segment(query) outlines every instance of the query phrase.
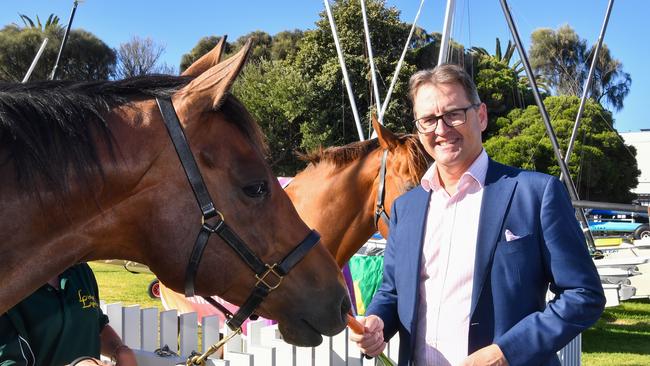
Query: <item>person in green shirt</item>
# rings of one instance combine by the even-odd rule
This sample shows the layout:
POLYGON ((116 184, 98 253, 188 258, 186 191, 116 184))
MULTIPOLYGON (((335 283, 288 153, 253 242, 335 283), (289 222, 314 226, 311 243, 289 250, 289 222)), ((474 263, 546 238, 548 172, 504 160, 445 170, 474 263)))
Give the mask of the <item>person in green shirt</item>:
POLYGON ((119 366, 133 366, 137 365, 133 351, 122 343, 121 339, 108 323, 108 318, 100 308, 97 282, 89 266, 85 262, 73 266, 51 280, 0 317, 0 366, 56 366, 68 364, 81 357, 88 356, 98 359, 101 354, 111 358, 119 366))

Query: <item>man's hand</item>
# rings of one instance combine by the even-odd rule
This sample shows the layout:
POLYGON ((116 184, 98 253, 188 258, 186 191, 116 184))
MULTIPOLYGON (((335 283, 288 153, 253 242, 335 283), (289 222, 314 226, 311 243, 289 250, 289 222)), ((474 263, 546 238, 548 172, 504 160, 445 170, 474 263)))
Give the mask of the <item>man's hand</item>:
POLYGON ((494 344, 485 347, 480 349, 476 351, 467 357, 459 366, 508 366, 508 362, 503 353, 498 345, 494 344))
POLYGON ((365 354, 372 357, 377 356, 382 353, 386 344, 384 341, 383 332, 384 323, 380 318, 374 315, 358 320, 364 327, 364 331, 362 335, 351 330, 350 333, 350 340, 356 343, 360 350, 365 354))

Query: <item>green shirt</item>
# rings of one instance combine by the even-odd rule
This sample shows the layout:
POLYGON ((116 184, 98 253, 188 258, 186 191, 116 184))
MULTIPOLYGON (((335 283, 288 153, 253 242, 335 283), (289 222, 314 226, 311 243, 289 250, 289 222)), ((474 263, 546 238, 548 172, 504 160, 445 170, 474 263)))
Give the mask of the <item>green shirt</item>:
POLYGON ((100 309, 97 283, 89 266, 83 262, 68 269, 60 275, 60 290, 46 284, 0 317, 0 366, 21 365, 64 365, 81 356, 100 357, 100 332, 108 322, 108 318, 100 309))

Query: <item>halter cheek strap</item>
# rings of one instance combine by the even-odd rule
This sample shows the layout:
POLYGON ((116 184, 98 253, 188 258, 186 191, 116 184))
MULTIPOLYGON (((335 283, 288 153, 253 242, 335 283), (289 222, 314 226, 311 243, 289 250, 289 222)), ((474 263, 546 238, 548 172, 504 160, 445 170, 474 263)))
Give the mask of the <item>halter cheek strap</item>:
POLYGON ((227 224, 223 214, 216 209, 192 153, 170 98, 156 98, 161 113, 166 127, 180 160, 198 205, 202 212, 201 227, 198 234, 186 269, 185 284, 185 297, 195 296, 194 282, 202 256, 211 234, 216 234, 254 271, 257 282, 251 294, 236 314, 231 315, 227 323, 231 329, 238 330, 246 319, 250 316, 269 293, 279 287, 283 278, 320 240, 320 235, 313 230, 287 255, 278 263, 271 265, 264 263, 227 224))
POLYGON ((375 217, 374 221, 375 225, 375 228, 378 228, 378 224, 380 217, 386 225, 388 225, 390 221, 390 218, 386 211, 384 206, 385 194, 385 189, 386 167, 387 163, 388 149, 384 149, 382 156, 381 163, 379 174, 379 179, 378 188, 375 211, 375 217))

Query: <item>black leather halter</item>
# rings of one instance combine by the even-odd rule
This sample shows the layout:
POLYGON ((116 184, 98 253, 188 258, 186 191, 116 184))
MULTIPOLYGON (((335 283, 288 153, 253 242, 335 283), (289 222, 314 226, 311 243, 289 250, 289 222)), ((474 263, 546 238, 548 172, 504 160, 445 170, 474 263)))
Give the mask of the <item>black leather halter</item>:
POLYGON ((375 220, 374 218, 375 227, 378 228, 379 219, 382 219, 386 225, 389 225, 390 218, 386 211, 384 206, 385 194, 385 188, 386 166, 387 162, 388 148, 383 151, 379 175, 379 179, 378 188, 375 211, 375 220))
POLYGON ((186 271, 185 282, 185 297, 194 296, 194 281, 202 255, 211 234, 215 233, 233 249, 239 256, 253 271, 257 280, 256 284, 248 298, 235 315, 230 315, 227 324, 231 329, 238 330, 246 319, 253 314, 255 310, 269 293, 279 287, 283 278, 320 240, 320 235, 314 230, 310 231, 306 238, 278 263, 271 265, 265 263, 253 253, 250 249, 226 223, 223 214, 216 209, 205 184, 187 141, 170 98, 156 98, 161 113, 170 137, 173 143, 186 175, 202 213, 201 227, 194 245, 186 271))

